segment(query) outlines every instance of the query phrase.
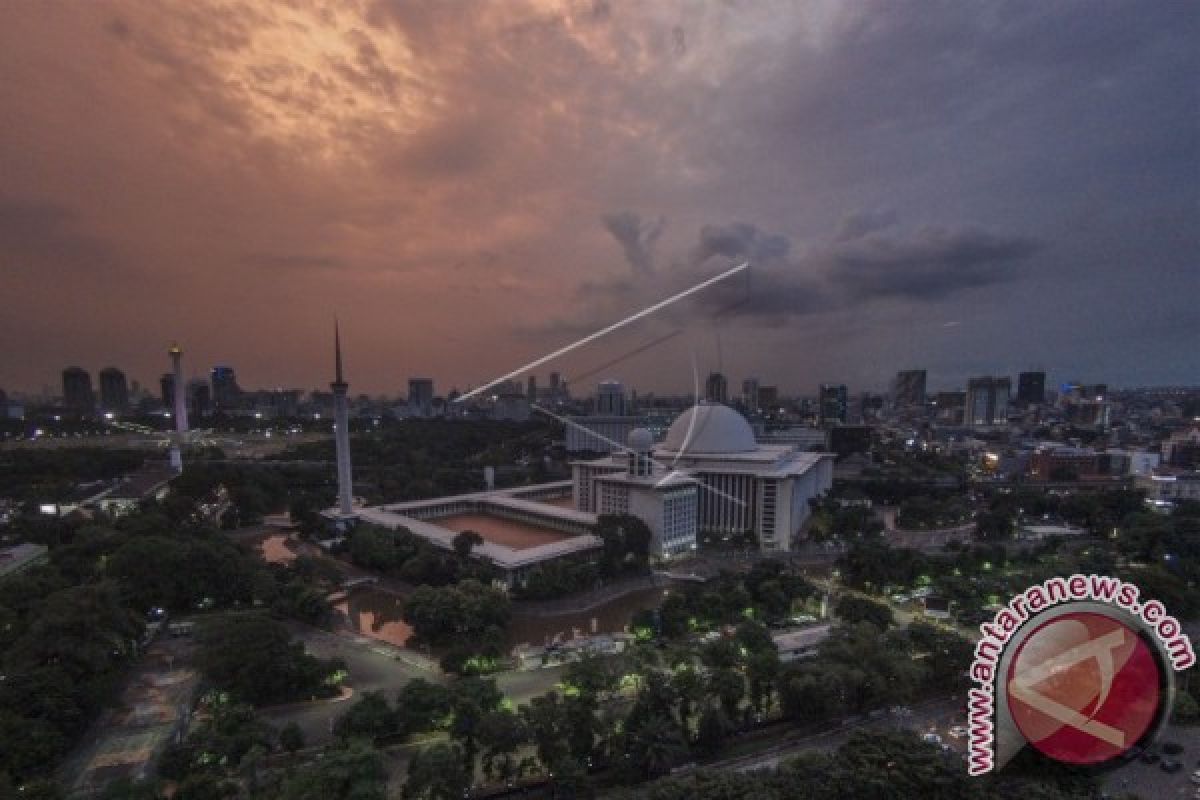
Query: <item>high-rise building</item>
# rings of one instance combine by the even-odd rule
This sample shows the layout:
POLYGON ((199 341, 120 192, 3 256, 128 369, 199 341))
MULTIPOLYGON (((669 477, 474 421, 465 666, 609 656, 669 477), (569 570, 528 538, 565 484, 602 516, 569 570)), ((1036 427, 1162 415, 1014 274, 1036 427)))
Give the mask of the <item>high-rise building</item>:
POLYGON ((926 370, 905 370, 897 373, 893 388, 893 395, 896 408, 916 408, 924 406, 926 399, 926 385, 927 375, 926 370))
POLYGON ((529 403, 533 404, 537 402, 537 381, 536 376, 532 374, 528 376, 527 381, 526 395, 529 403))
POLYGON ((724 375, 719 372, 711 372, 707 378, 705 388, 705 398, 712 403, 726 404, 728 399, 728 394, 727 381, 724 375))
POLYGON ((759 410, 759 380, 756 378, 745 378, 742 384, 742 402, 746 409, 753 411, 759 410))
POLYGON ((595 414, 603 416, 624 416, 626 412, 626 400, 623 386, 619 381, 609 380, 600 383, 597 389, 595 409, 595 414))
POLYGON ((757 393, 757 407, 761 410, 768 410, 777 408, 779 404, 778 388, 774 386, 759 386, 757 393))
POLYGON ((209 384, 201 379, 194 379, 188 383, 188 398, 192 416, 197 418, 210 416, 212 409, 211 390, 209 384))
POLYGON ((100 371, 99 376, 101 408, 107 411, 125 411, 129 404, 129 392, 125 374, 120 370, 114 367, 108 367, 100 371))
POLYGON ((348 403, 347 399, 348 385, 343 378, 342 359, 340 344, 340 330, 335 320, 335 378, 330 387, 334 396, 335 446, 338 489, 338 515, 344 519, 353 516, 352 469, 350 456, 348 403))
POLYGON ((1020 372, 1018 379, 1018 384, 1016 402, 1024 406, 1042 404, 1045 400, 1045 372, 1041 371, 1020 372))
POLYGON ((1110 420, 1110 405, 1107 399, 1107 385, 1070 383, 1063 386, 1060 395, 1059 401, 1068 422, 1076 425, 1100 427, 1107 427, 1110 420))
POLYGON ((62 376, 63 396, 64 404, 67 408, 80 413, 92 413, 95 409, 95 399, 90 374, 85 370, 76 366, 63 369, 62 376))
POLYGON ((1011 379, 1006 377, 983 376, 969 379, 966 395, 965 424, 973 426, 993 426, 1006 424, 1007 420, 1011 390, 1011 379))
POLYGON ((408 382, 408 409, 410 415, 425 418, 432 416, 433 412, 434 382, 429 378, 410 378, 408 382))
POLYGON ((822 425, 839 423, 844 425, 847 421, 848 403, 847 387, 843 384, 820 384, 818 398, 819 420, 822 425))
POLYGON ((212 397, 215 410, 219 412, 235 408, 242 391, 237 383, 235 372, 231 366, 217 365, 212 368, 211 373, 212 397))

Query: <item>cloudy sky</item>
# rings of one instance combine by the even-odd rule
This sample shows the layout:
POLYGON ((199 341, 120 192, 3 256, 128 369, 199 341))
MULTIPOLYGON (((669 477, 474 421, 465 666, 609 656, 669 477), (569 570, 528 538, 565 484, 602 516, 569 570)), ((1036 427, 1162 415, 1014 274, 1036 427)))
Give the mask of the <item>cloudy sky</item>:
POLYGON ((181 341, 190 373, 231 362, 244 386, 315 386, 329 380, 331 318, 341 317, 352 391, 396 392, 410 374, 433 375, 440 389, 476 385, 748 258, 750 272, 554 364, 581 386, 612 375, 644 389, 690 389, 693 373, 715 369, 806 393, 822 380, 880 389, 898 368, 927 367, 933 387, 961 385, 967 375, 1047 368, 1053 380, 1105 381, 1122 386, 1200 381, 1200 6, 1193 2, 718 2, 455 2, 0 2, 0 388, 55 386, 63 365, 118 366, 147 383, 164 370, 169 341, 181 341))

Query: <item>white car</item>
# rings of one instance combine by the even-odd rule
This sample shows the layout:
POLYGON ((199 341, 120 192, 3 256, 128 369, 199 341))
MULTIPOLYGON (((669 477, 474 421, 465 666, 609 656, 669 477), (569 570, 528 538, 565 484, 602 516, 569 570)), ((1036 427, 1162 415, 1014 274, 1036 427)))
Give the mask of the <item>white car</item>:
MULTIPOLYGON (((1200 768, 1199 770, 1194 771, 1190 777, 1191 782, 1195 784, 1200 784, 1200 768)), ((1198 790, 1196 794, 1200 795, 1200 790, 1198 790)))
POLYGON ((942 745, 942 738, 938 733, 930 732, 922 735, 922 741, 928 743, 938 745, 942 745))
POLYGON ((960 725, 956 725, 948 729, 949 736, 957 739, 961 738, 967 734, 967 727, 960 725))

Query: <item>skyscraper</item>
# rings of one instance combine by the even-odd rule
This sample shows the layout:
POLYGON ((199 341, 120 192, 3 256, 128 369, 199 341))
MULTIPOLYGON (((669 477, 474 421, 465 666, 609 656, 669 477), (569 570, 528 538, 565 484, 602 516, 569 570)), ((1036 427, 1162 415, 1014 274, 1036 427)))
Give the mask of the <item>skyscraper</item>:
POLYGON ((432 416, 433 408, 434 386, 433 380, 429 378, 410 378, 408 382, 408 403, 409 413, 415 416, 424 417, 432 416))
POLYGON ((899 408, 912 408, 924 406, 926 399, 926 370, 905 370, 897 373, 894 383, 893 391, 895 406, 899 408))
POLYGON ((1006 425, 1011 391, 1011 378, 983 376, 969 379, 966 395, 965 424, 973 426, 1006 425))
POLYGON ((1018 377, 1017 403, 1023 405, 1037 405, 1045 402, 1045 372, 1039 371, 1021 372, 1018 377))
POLYGON ((745 378, 742 384, 742 401, 746 409, 753 411, 759 410, 759 380, 756 378, 745 378))
MULTIPOLYGON (((237 383, 235 372, 231 366, 217 365, 212 368, 211 373, 212 397, 215 410, 219 412, 227 410, 236 406, 241 390, 237 383)), ((182 382, 178 382, 177 386, 183 386, 182 382)))
POLYGON ((192 416, 196 418, 207 417, 211 412, 211 390, 209 384, 203 380, 198 379, 188 382, 188 397, 192 416))
POLYGON ((528 376, 527 381, 526 395, 529 403, 533 404, 537 402, 537 381, 536 376, 532 374, 528 376))
POLYGON ((848 403, 847 387, 843 384, 820 384, 818 398, 819 420, 822 425, 839 423, 844 425, 847 421, 848 403))
POLYGON ((345 519, 353 515, 352 470, 350 456, 348 405, 347 397, 348 385, 343 378, 342 359, 340 344, 340 330, 335 320, 335 379, 330 385, 334 398, 335 442, 338 488, 338 514, 345 519))
POLYGON ((728 392, 726 379, 724 375, 718 372, 711 372, 707 378, 705 388, 705 397, 711 403, 726 404, 728 392))
POLYGON ((67 408, 80 413, 92 413, 95 409, 95 399, 90 374, 85 370, 76 366, 72 366, 63 370, 62 375, 63 396, 64 404, 67 408))
POLYGON ((129 402, 129 392, 126 377, 122 371, 114 367, 108 367, 100 371, 99 376, 101 408, 107 411, 123 411, 127 409, 129 402))
POLYGON ((619 381, 608 380, 600 383, 597 388, 595 414, 609 416, 624 416, 626 412, 626 405, 623 385, 619 381))

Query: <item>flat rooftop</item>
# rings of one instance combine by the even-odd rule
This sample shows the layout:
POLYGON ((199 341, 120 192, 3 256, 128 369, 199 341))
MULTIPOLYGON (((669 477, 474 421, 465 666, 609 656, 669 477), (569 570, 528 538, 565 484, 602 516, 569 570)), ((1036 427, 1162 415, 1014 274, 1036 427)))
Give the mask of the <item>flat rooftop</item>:
POLYGON ((361 520, 393 529, 403 527, 444 549, 452 549, 454 538, 463 530, 475 530, 485 541, 472 552, 502 568, 510 570, 530 566, 555 558, 600 548, 600 540, 588 532, 597 521, 596 515, 575 510, 564 495, 570 491, 570 480, 552 483, 355 509, 354 515, 361 520))
POLYGON ((435 523, 456 532, 468 530, 476 532, 486 541, 519 550, 572 538, 571 534, 482 512, 460 513, 434 519, 435 523))

